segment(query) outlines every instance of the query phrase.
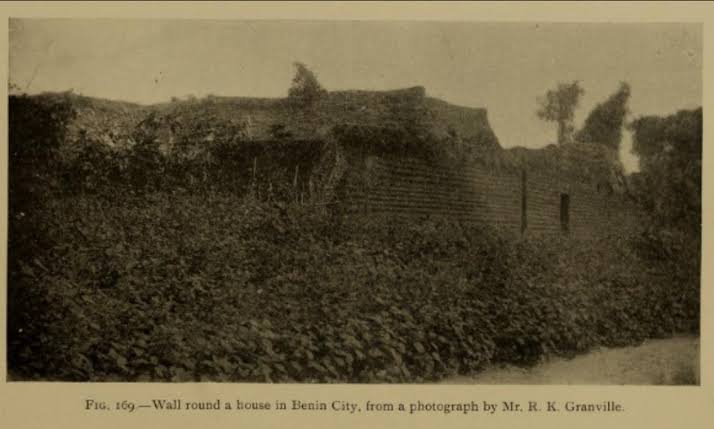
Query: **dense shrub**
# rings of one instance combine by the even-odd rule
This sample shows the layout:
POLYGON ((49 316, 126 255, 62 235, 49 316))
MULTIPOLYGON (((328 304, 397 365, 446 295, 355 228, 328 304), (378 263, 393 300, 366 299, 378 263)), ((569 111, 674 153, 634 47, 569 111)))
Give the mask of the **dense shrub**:
POLYGON ((42 254, 17 260, 18 272, 9 285, 12 290, 23 290, 22 300, 10 295, 10 318, 8 341, 9 370, 19 378, 71 380, 172 380, 413 382, 472 372, 490 363, 530 364, 549 355, 571 355, 599 345, 635 344, 645 338, 698 330, 698 285, 646 260, 646 250, 621 237, 586 243, 566 239, 510 241, 494 230, 437 219, 400 223, 372 217, 360 223, 337 223, 315 210, 283 203, 261 203, 210 192, 198 195, 176 191, 115 198, 87 195, 48 200, 48 207, 37 215, 47 227, 49 247, 42 254))
POLYGON ((652 216, 651 224, 663 229, 685 231, 695 236, 701 235, 702 177, 702 155, 703 115, 702 109, 682 110, 666 117, 646 116, 638 118, 630 124, 633 135, 633 152, 639 157, 640 171, 637 175, 632 188, 633 193, 652 216))
MULTIPOLYGON (((255 143, 241 138, 240 124, 228 124, 209 141, 202 141, 215 118, 200 118, 190 124, 170 124, 183 129, 170 151, 158 145, 156 119, 150 117, 134 132, 132 147, 109 147, 80 134, 78 141, 66 142, 66 125, 75 113, 61 98, 46 104, 25 96, 10 98, 10 186, 8 296, 8 367, 14 376, 25 379, 88 380, 421 381, 474 371, 490 363, 530 364, 549 355, 571 355, 599 345, 622 345, 679 332, 699 332, 699 234, 653 224, 629 237, 612 237, 584 243, 565 238, 512 240, 490 229, 434 218, 405 223, 373 217, 354 223, 309 205, 292 204, 298 192, 311 191, 311 173, 330 152, 322 141, 293 141, 276 127, 274 141, 255 143), (195 145, 205 145, 207 150, 195 153, 195 145)), ((448 158, 448 146, 416 125, 377 127, 347 125, 334 128, 329 149, 344 148, 342 163, 361 150, 389 157, 413 153, 428 159, 448 158)))
POLYGON ((38 204, 49 196, 85 194, 142 193, 182 189, 192 192, 220 191, 240 195, 251 193, 263 200, 300 201, 310 199, 320 184, 310 182, 323 157, 325 142, 319 139, 295 139, 276 124, 272 139, 257 141, 247 137, 244 124, 229 118, 216 117, 214 109, 184 118, 186 112, 193 112, 188 105, 162 115, 152 111, 136 124, 123 131, 129 144, 107 144, 101 132, 76 128, 72 121, 81 111, 76 105, 87 100, 66 94, 55 96, 13 96, 9 98, 11 173, 11 206, 38 204))
POLYGON ((574 139, 577 142, 603 145, 615 151, 619 150, 622 137, 622 132, 628 110, 628 103, 631 93, 631 87, 625 82, 621 82, 617 91, 609 97, 604 102, 598 103, 595 107, 588 115, 581 129, 575 134, 574 139))
MULTIPOLYGON (((438 162, 459 165, 465 162, 473 162, 476 157, 465 149, 471 146, 466 145, 455 135, 449 135, 445 137, 439 137, 423 127, 406 122, 406 124, 394 123, 379 126, 356 124, 338 124, 332 130, 332 135, 335 141, 349 154, 361 157, 368 155, 373 155, 385 157, 414 157, 431 162, 438 162)), ((471 140, 470 145, 477 144, 471 140)))

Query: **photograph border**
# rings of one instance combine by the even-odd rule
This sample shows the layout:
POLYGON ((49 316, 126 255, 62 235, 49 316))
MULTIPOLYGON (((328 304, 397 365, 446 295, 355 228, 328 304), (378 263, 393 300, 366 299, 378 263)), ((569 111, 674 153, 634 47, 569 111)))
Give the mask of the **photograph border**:
MULTIPOLYGON (((490 385, 434 384, 416 385, 208 383, 100 383, 10 382, 6 380, 6 358, 1 362, 0 419, 11 427, 92 427, 123 428, 127 426, 190 428, 202 423, 211 427, 272 427, 280 424, 295 427, 335 426, 426 427, 445 425, 452 427, 566 427, 599 428, 603 426, 652 429, 684 424, 691 427, 712 427, 714 423, 714 389, 708 368, 714 368, 711 336, 714 325, 713 293, 706 285, 714 276, 712 264, 702 264, 700 338, 701 386, 638 386, 490 385), (572 400, 584 403, 614 401, 623 405, 624 411, 618 413, 494 414, 426 413, 407 415, 393 413, 352 415, 329 412, 166 412, 125 413, 85 410, 87 399, 112 403, 124 401, 147 402, 152 398, 182 398, 194 400, 244 400, 273 402, 277 400, 377 402, 440 401, 444 402, 565 401, 572 400)), ((706 48, 714 45, 714 5, 710 3, 682 2, 632 2, 614 3, 549 2, 485 3, 451 2, 432 4, 425 2, 326 2, 273 2, 269 4, 258 2, 210 3, 177 2, 134 4, 119 2, 98 3, 44 2, 29 4, 11 2, 0 6, 0 43, 8 49, 8 17, 132 18, 250 20, 364 20, 490 22, 534 22, 699 23, 703 25, 703 110, 710 111, 712 99, 706 71, 712 69, 713 53, 706 48)), ((3 273, 0 306, 7 315, 7 210, 8 156, 7 133, 2 131, 0 166, 3 176, 0 186, 0 226, 1 230, 0 269, 3 273)), ((702 262, 708 260, 712 251, 712 173, 702 168, 702 262)), ((0 105, 0 129, 7 130, 7 105, 7 101, 0 105)), ((0 59, 2 79, 8 81, 8 57, 6 52, 0 59)), ((3 315, 0 352, 6 357, 6 319, 3 315)), ((710 165, 712 153, 703 145, 703 165, 710 165)), ((712 124, 705 114, 704 141, 712 124)))

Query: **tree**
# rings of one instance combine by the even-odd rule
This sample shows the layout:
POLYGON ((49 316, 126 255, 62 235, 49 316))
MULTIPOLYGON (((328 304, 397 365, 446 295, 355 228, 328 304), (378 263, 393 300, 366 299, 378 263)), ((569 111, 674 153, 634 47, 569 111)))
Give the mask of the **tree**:
MULTIPOLYGON (((639 156, 640 170, 630 188, 631 192, 643 206, 646 216, 642 216, 642 223, 645 228, 636 246, 646 258, 659 262, 672 277, 672 286, 678 288, 690 285, 698 290, 700 284, 702 231, 702 118, 702 108, 691 110, 683 110, 665 117, 647 116, 636 119, 630 126, 633 132, 633 152, 639 156)), ((692 305, 699 304, 695 300, 692 305)))
POLYGON ((556 89, 548 91, 544 97, 538 100, 540 107, 537 113, 538 117, 546 121, 558 123, 558 144, 561 145, 572 142, 573 125, 574 111, 578 104, 580 96, 585 92, 580 86, 578 80, 571 83, 559 83, 556 89))
POLYGON ((701 182, 702 160, 702 108, 692 110, 683 110, 667 117, 647 116, 636 119, 630 126, 633 132, 633 152, 639 156, 642 186, 639 196, 648 210, 660 224, 691 230, 698 232, 701 225, 701 182))
POLYGON ((296 69, 291 88, 289 89, 288 98, 302 105, 309 105, 313 103, 323 96, 327 92, 319 83, 315 74, 304 64, 299 62, 295 62, 294 65, 296 69))
POLYGON ((622 136, 622 131, 628 111, 627 105, 631 92, 630 86, 625 82, 621 82, 618 90, 605 101, 596 105, 587 118, 581 130, 576 133, 575 140, 579 142, 601 144, 617 151, 619 148, 622 136))

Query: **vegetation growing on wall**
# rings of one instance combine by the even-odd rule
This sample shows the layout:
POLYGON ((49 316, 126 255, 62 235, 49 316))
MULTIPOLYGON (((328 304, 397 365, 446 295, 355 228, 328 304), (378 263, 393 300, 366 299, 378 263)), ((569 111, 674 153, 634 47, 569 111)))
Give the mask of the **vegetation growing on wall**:
MULTIPOLYGON (((698 248, 675 244, 660 247, 645 231, 619 231, 596 242, 511 240, 486 227, 433 218, 405 224, 375 217, 351 224, 314 207, 295 203, 295 183, 323 168, 325 154, 339 146, 345 156, 365 150, 398 157, 410 152, 438 158, 449 151, 439 138, 403 124, 377 128, 345 124, 332 130, 329 142, 291 138, 279 125, 270 140, 259 142, 243 139, 244 125, 208 115, 186 122, 169 112, 147 118, 131 133, 134 144, 126 148, 101 145, 90 132, 68 140, 66 126, 74 114, 70 104, 21 96, 10 98, 10 163, 8 365, 12 375, 22 379, 83 380, 350 381, 422 381, 477 370, 490 363, 530 364, 548 355, 571 355, 596 346, 635 344, 645 338, 699 331, 698 248), (289 187, 288 198, 279 198, 279 182, 289 187), (286 168, 284 161, 300 160, 286 168)), ((688 166, 665 148, 676 143, 683 154, 702 146, 689 131, 691 115, 639 123, 638 150, 652 149, 649 166, 688 166)))
POLYGON ((326 96, 327 92, 320 84, 314 72, 309 69, 306 65, 300 62, 295 62, 294 65, 296 69, 295 75, 293 79, 292 84, 288 92, 288 99, 298 104, 299 106, 306 107, 313 104, 322 97, 326 96))
POLYGON ((666 224, 699 229, 701 224, 702 124, 702 108, 692 110, 683 110, 667 117, 647 116, 636 119, 631 125, 633 132, 633 152, 638 155, 640 163, 640 173, 637 179, 641 190, 639 194, 644 204, 653 212, 655 217, 666 224))
POLYGON ((575 141, 579 142, 603 145, 617 152, 619 149, 626 117, 628 110, 627 105, 631 92, 629 84, 622 82, 617 92, 613 94, 605 101, 596 105, 587 117, 583 126, 575 135, 575 141))
POLYGON ((559 83, 555 89, 548 90, 544 96, 538 100, 539 108, 536 112, 539 118, 551 122, 556 122, 557 126, 557 143, 560 145, 571 143, 574 130, 573 122, 574 116, 574 111, 578 104, 580 98, 584 92, 578 81, 570 83, 559 83))
POLYGON ((698 284, 684 281, 672 262, 652 266, 635 251, 623 234, 592 243, 569 241, 507 241, 489 229, 436 219, 399 224, 375 217, 364 224, 341 224, 304 207, 256 204, 227 195, 160 193, 137 196, 80 196, 52 201, 38 216, 48 227, 48 245, 28 258, 17 259, 10 284, 12 312, 9 327, 9 368, 17 377, 62 380, 362 381, 369 382, 433 380, 458 373, 467 374, 490 363, 530 364, 548 355, 573 355, 595 346, 635 344, 644 339, 698 330, 698 284))
POLYGON ((618 157, 618 153, 602 145, 586 143, 572 143, 564 146, 549 145, 543 148, 532 149, 517 147, 504 150, 501 156, 501 163, 511 169, 525 169, 530 172, 548 174, 559 178, 564 181, 572 181, 608 189, 622 195, 628 192, 624 168, 618 157))
POLYGON ((636 119, 631 125, 633 132, 633 152, 639 156, 641 172, 634 174, 630 181, 632 191, 649 215, 643 244, 652 258, 663 260, 689 255, 689 262, 682 261, 682 268, 698 278, 700 270, 700 257, 702 222, 701 212, 702 204, 702 108, 691 110, 683 110, 665 117, 647 116, 636 119))

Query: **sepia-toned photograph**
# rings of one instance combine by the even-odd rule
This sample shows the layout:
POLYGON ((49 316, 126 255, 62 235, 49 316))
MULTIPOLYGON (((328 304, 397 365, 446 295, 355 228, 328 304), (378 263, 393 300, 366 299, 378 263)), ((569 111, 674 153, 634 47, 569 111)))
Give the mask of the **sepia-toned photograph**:
POLYGON ((510 385, 700 385, 700 281, 702 237, 702 25, 693 23, 605 23, 148 19, 112 18, 9 18, 8 84, 7 381, 299 383, 510 385))

